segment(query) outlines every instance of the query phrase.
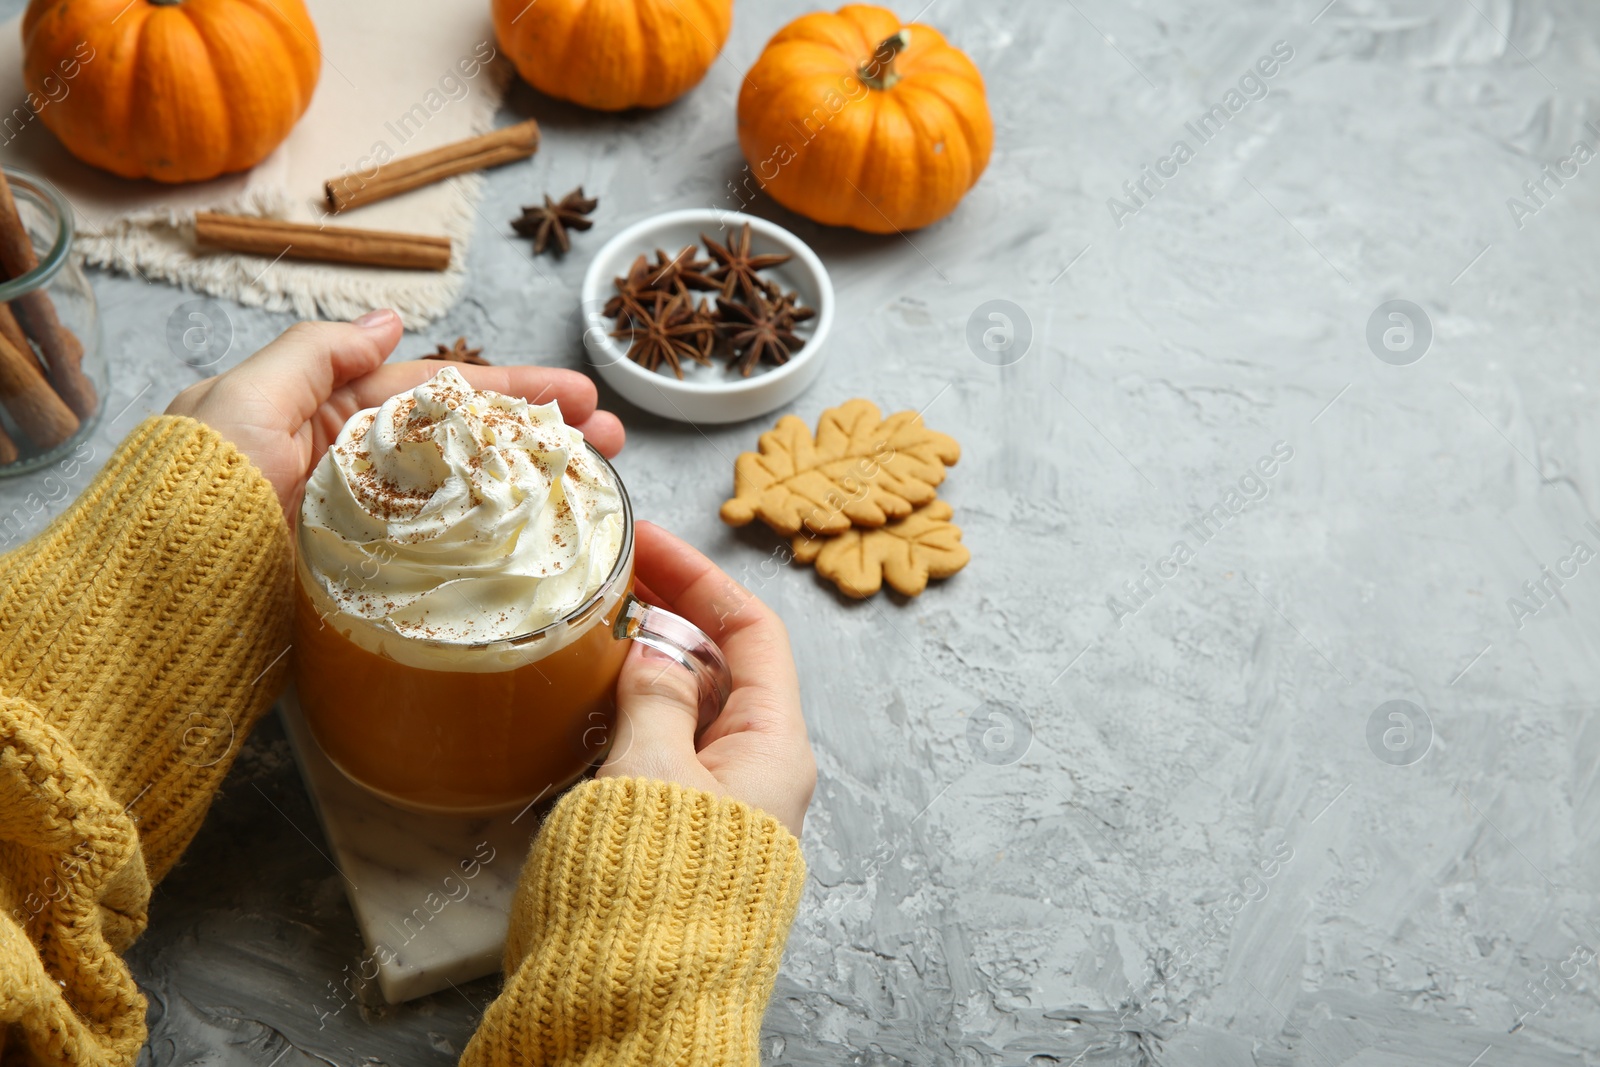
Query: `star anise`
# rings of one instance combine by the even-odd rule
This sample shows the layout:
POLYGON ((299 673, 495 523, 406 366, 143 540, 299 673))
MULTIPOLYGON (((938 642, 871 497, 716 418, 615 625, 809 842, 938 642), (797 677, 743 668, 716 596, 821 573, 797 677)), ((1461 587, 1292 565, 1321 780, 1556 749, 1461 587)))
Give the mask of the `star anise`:
POLYGON ((618 318, 636 308, 643 309, 658 307, 674 297, 687 295, 690 290, 714 290, 720 286, 703 272, 711 261, 696 259, 697 245, 687 245, 674 256, 658 249, 654 264, 642 255, 636 258, 625 277, 614 277, 615 294, 602 309, 608 317, 618 318))
POLYGON ((421 357, 426 360, 434 360, 451 361, 484 366, 490 365, 489 361, 481 356, 482 348, 469 348, 465 336, 457 337, 452 347, 442 344, 436 345, 436 351, 421 357))
POLYGON ((631 309, 629 320, 613 332, 612 336, 630 343, 628 357, 647 369, 655 370, 665 363, 680 380, 683 376, 681 363, 686 359, 709 365, 710 342, 707 337, 708 332, 714 338, 714 326, 702 320, 697 310, 689 306, 688 298, 674 298, 651 308, 636 307, 631 309))
POLYGON ((789 357, 803 347, 805 341, 793 333, 793 327, 797 321, 795 308, 788 305, 788 297, 769 299, 764 293, 757 293, 746 303, 723 298, 718 305, 722 334, 728 341, 733 353, 733 363, 744 377, 748 377, 756 365, 764 359, 776 366, 786 363, 789 357))
POLYGON ((780 310, 787 314, 790 325, 809 320, 816 315, 815 309, 800 304, 800 294, 794 290, 778 297, 776 302, 780 310))
POLYGON ((701 238, 709 252, 719 265, 707 276, 716 283, 723 297, 741 297, 754 300, 758 295, 773 296, 778 295, 778 287, 757 275, 762 270, 785 263, 793 257, 787 254, 772 254, 752 255, 750 251, 751 239, 751 226, 746 222, 738 236, 725 246, 702 233, 701 238))
POLYGON ((721 288, 721 283, 704 272, 711 264, 710 259, 697 259, 698 246, 691 244, 686 246, 675 255, 670 257, 662 250, 656 249, 657 262, 652 265, 647 284, 649 288, 682 294, 689 290, 715 291, 721 288))
POLYGON ((584 198, 582 186, 567 194, 558 204, 545 193, 543 206, 524 206, 521 217, 512 221, 511 226, 520 235, 534 239, 534 254, 542 254, 548 247, 559 254, 565 254, 570 248, 569 230, 585 231, 591 228, 593 221, 586 217, 598 207, 598 198, 584 198))
POLYGON ((656 295, 664 299, 670 294, 658 293, 649 289, 649 279, 654 272, 646 256, 640 254, 630 267, 625 277, 614 277, 615 295, 610 298, 602 311, 609 318, 621 318, 625 310, 631 313, 635 307, 643 309, 645 305, 657 303, 656 295))
POLYGON ((699 331, 698 345, 703 357, 700 362, 709 365, 720 337, 720 328, 721 322, 715 309, 711 307, 705 299, 701 299, 698 303, 690 309, 679 325, 683 328, 693 328, 699 331))

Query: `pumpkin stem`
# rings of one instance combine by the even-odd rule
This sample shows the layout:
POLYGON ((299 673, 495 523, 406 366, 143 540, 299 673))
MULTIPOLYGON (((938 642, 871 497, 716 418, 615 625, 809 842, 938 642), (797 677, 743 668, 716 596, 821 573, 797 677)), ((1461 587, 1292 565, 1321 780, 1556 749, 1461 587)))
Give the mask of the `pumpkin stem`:
POLYGON ((911 33, 909 28, 903 28, 880 44, 871 57, 860 65, 858 73, 862 81, 872 89, 883 91, 892 88, 903 76, 893 68, 894 61, 898 54, 910 45, 911 33))

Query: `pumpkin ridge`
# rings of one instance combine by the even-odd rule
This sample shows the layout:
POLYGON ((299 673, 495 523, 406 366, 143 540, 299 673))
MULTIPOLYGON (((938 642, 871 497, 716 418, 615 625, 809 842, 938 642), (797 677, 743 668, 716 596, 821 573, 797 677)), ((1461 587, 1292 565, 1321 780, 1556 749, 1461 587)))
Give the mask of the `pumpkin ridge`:
POLYGON ((912 32, 912 44, 903 55, 909 55, 911 66, 902 72, 909 76, 911 69, 928 61, 929 57, 946 52, 960 53, 950 45, 947 38, 934 26, 921 23, 914 23, 904 27, 912 32))
POLYGON ((907 79, 931 76, 943 76, 965 81, 981 81, 981 76, 974 64, 957 50, 946 44, 927 46, 917 51, 903 73, 907 79))
POLYGON ((838 36, 829 30, 841 27, 861 32, 854 22, 843 18, 836 13, 818 11, 803 15, 778 31, 768 43, 768 49, 801 42, 820 46, 834 54, 843 56, 845 49, 838 36))
MULTIPOLYGON (((681 90, 674 90, 672 98, 701 81, 719 56, 722 47, 713 37, 717 32, 726 41, 727 29, 715 15, 713 0, 687 0, 691 10, 686 10, 682 0, 667 0, 666 5, 641 4, 638 9, 642 29, 646 10, 657 16, 655 38, 646 32, 643 39, 659 43, 677 38, 680 48, 654 47, 646 50, 657 83, 675 87, 681 82, 687 82, 681 90)), ((671 100, 662 98, 659 92, 650 95, 649 106, 663 106, 671 100)))
POLYGON ((287 136, 307 104, 295 58, 295 45, 282 25, 249 0, 235 0, 236 11, 229 12, 225 20, 207 5, 191 4, 191 19, 200 27, 203 41, 224 94, 242 105, 226 112, 230 136, 227 168, 235 170, 240 160, 266 155, 287 136), (262 87, 269 82, 285 89, 294 105, 285 113, 261 106, 262 87), (248 29, 245 22, 254 19, 248 29))
POLYGON ((903 29, 908 28, 894 13, 883 8, 865 4, 847 4, 835 14, 855 31, 856 40, 852 43, 857 52, 851 59, 852 67, 872 58, 883 41, 903 29))
POLYGON ((859 162, 852 185, 858 208, 864 204, 869 211, 850 213, 871 222, 870 226, 851 223, 859 228, 875 232, 883 232, 879 227, 881 223, 886 222, 898 233, 900 229, 887 215, 882 206, 870 196, 867 190, 874 182, 868 175, 869 168, 874 161, 875 150, 884 130, 886 114, 890 106, 899 107, 898 101, 892 101, 893 93, 883 92, 874 112, 869 134, 858 150, 859 162))
MULTIPOLYGON (((950 151, 947 146, 942 153, 935 150, 934 143, 943 144, 949 139, 945 123, 929 122, 921 107, 910 106, 916 101, 916 95, 901 93, 895 102, 904 120, 913 130, 912 142, 918 149, 917 164, 924 174, 931 177, 949 174, 952 168, 933 157, 946 154, 950 151), (935 137, 944 138, 936 142, 935 137)), ((963 190, 970 186, 969 175, 962 175, 957 179, 963 190)), ((948 107, 940 97, 932 96, 942 106, 948 107)))
POLYGON ((107 159, 117 162, 124 169, 108 168, 123 177, 136 178, 147 172, 128 149, 127 139, 132 110, 131 102, 135 97, 135 85, 145 51, 144 38, 145 20, 141 18, 136 21, 131 21, 117 42, 128 51, 126 55, 118 56, 119 64, 113 71, 112 91, 107 94, 115 102, 109 106, 118 108, 117 112, 106 117, 112 120, 120 139, 114 144, 102 140, 101 147, 107 159), (116 75, 121 72, 120 85, 116 84, 116 75))
MULTIPOLYGON (((815 138, 806 138, 804 131, 804 120, 812 117, 813 111, 805 110, 802 105, 822 100, 825 95, 815 91, 819 84, 831 87, 830 72, 818 71, 790 79, 780 79, 780 83, 770 92, 765 102, 768 107, 786 112, 790 115, 788 132, 805 141, 799 147, 803 149, 809 146, 815 138)), ((817 103, 816 106, 825 108, 825 103, 817 103)), ((820 137, 827 126, 815 136, 820 137)))
MULTIPOLYGON (((25 8, 19 29, 25 53, 32 35, 40 26, 54 19, 58 30, 65 13, 65 5, 60 3, 40 3, 30 2, 25 8)), ((87 16, 84 20, 97 29, 101 24, 110 24, 122 9, 117 0, 79 0, 79 10, 73 13, 87 16), (86 11, 80 10, 89 6, 97 1, 100 9, 86 11)), ((83 37, 84 32, 76 32, 74 36, 83 37)))
MULTIPOLYGON (((962 101, 952 98, 943 85, 931 79, 914 83, 911 87, 914 91, 924 93, 939 101, 954 119, 956 127, 960 129, 965 140, 971 161, 972 173, 966 188, 974 186, 986 168, 991 145, 987 145, 980 129, 968 120, 962 101)), ((981 80, 977 82, 965 81, 966 87, 980 99, 986 98, 981 80)))
MULTIPOLYGON (((586 10, 595 4, 596 0, 577 0, 575 7, 567 16, 564 23, 555 23, 564 31, 558 43, 553 41, 550 46, 552 55, 558 57, 557 65, 564 70, 574 63, 573 51, 577 42, 579 25, 586 10)), ((554 91, 529 77, 529 80, 536 88, 551 95, 555 95, 554 91)), ((535 0, 520 12, 525 15, 528 10, 536 5, 539 0, 535 0)), ((541 30, 548 30, 552 24, 548 21, 540 23, 541 30)), ((539 15, 535 14, 529 23, 531 27, 539 15)), ((559 19, 562 14, 558 12, 553 18, 559 19)), ((541 31, 523 31, 537 34, 541 31)))
POLYGON ((926 143, 933 143, 936 135, 940 139, 937 143, 946 145, 944 154, 949 155, 953 150, 949 145, 952 135, 960 133, 967 155, 965 173, 959 177, 962 191, 970 189, 979 176, 973 172, 973 164, 978 154, 972 131, 962 122, 960 112, 945 95, 928 86, 917 86, 908 90, 905 97, 920 97, 921 107, 904 107, 909 122, 916 127, 926 143), (942 111, 941 122, 929 122, 923 109, 931 109, 936 104, 942 111))
MULTIPOLYGON (((721 21, 718 17, 718 9, 715 0, 689 0, 699 16, 699 22, 686 13, 684 17, 696 25, 699 30, 723 28, 723 34, 725 39, 727 30, 731 28, 731 8, 728 27, 722 28, 721 21)), ((711 34, 705 34, 709 38, 711 34)))
MULTIPOLYGON (((553 50, 560 58, 560 64, 564 69, 574 61, 572 51, 579 35, 578 30, 586 12, 600 0, 577 0, 574 10, 570 13, 562 27, 565 32, 559 44, 553 50)), ((535 4, 539 0, 532 0, 535 4)))
POLYGON ((785 70, 786 80, 796 80, 802 77, 821 75, 833 78, 842 75, 855 76, 855 70, 842 63, 843 54, 828 43, 810 41, 789 41, 773 50, 770 56, 773 65, 785 70), (800 60, 806 61, 806 67, 797 70, 793 69, 800 60))
MULTIPOLYGON (((566 36, 560 48, 555 51, 561 58, 559 66, 563 72, 576 67, 581 69, 588 65, 588 55, 576 54, 581 48, 588 48, 588 40, 584 32, 586 16, 597 7, 603 4, 615 5, 615 0, 577 0, 576 7, 569 16, 566 25, 566 36)), ((598 97, 617 90, 617 86, 597 89, 593 72, 586 72, 585 83, 587 87, 586 96, 595 101, 593 105, 610 110, 616 109, 608 102, 600 103, 598 97)), ((626 83, 626 96, 634 95, 638 81, 638 74, 625 66, 614 76, 626 83)), ((638 16, 638 12, 635 8, 632 13, 632 28, 636 36, 628 42, 630 49, 643 37, 643 29, 638 16)), ((608 20, 607 25, 615 26, 613 20, 608 20)))
MULTIPOLYGON (((644 62, 635 66, 628 93, 631 98, 641 98, 641 106, 650 106, 655 95, 642 87, 661 84, 673 80, 672 57, 678 53, 678 49, 662 46, 666 41, 676 38, 678 26, 672 15, 651 0, 642 0, 631 8, 638 34, 638 41, 644 45, 642 52, 644 62)), ((670 5, 673 14, 677 14, 677 0, 671 0, 670 5)))
POLYGON ((644 0, 631 8, 640 41, 651 43, 643 51, 644 60, 633 80, 629 93, 631 97, 650 95, 640 91, 638 85, 659 85, 673 80, 672 58, 678 54, 678 49, 662 46, 667 39, 679 36, 680 26, 688 20, 678 9, 676 0, 669 0, 669 8, 664 8, 649 0, 644 0))
POLYGON ((257 13, 270 24, 289 58, 295 79, 298 102, 297 115, 302 115, 309 106, 324 58, 322 45, 313 25, 309 36, 304 28, 295 24, 294 19, 272 0, 236 0, 257 13), (303 69, 297 58, 300 46, 309 46, 315 61, 315 69, 303 69))
MULTIPOLYGON (((187 4, 178 4, 174 8, 188 24, 206 59, 213 91, 206 97, 221 97, 225 79, 219 71, 218 58, 215 47, 202 24, 196 22, 187 4)), ((228 109, 217 108, 222 124, 217 138, 224 146, 224 167, 236 157, 239 151, 237 123, 228 109)), ((171 165, 182 166, 183 161, 173 160, 171 165)))
MULTIPOLYGON (((144 16, 138 24, 138 32, 130 38, 137 46, 135 52, 124 61, 129 72, 128 83, 130 100, 143 97, 142 87, 147 79, 146 72, 156 61, 151 58, 153 47, 150 40, 152 16, 157 13, 156 9, 145 6, 144 16)), ((149 174, 152 170, 152 163, 139 148, 140 142, 144 140, 136 126, 137 120, 136 109, 130 107, 119 131, 121 152, 138 171, 128 174, 140 173, 149 174)))

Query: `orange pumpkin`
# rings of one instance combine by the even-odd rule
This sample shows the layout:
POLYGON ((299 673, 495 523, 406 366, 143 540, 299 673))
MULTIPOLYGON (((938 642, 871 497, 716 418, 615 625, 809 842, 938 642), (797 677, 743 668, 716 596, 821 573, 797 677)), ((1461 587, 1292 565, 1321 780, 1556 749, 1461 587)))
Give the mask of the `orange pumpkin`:
POLYGON ((994 134, 981 75, 971 61, 932 28, 918 24, 904 27, 892 12, 877 6, 849 5, 834 13, 804 14, 773 37, 747 76, 738 101, 738 139, 755 178, 779 203, 815 221, 880 233, 920 228, 945 217, 980 177, 989 160, 994 134))
POLYGON ((599 110, 616 111, 634 107, 660 107, 675 100, 701 81, 727 39, 732 19, 731 0, 493 0, 493 19, 498 42, 525 80, 545 94, 599 110))
POLYGON ((321 58, 316 31, 301 0, 31 0, 23 18, 24 78, 29 91, 50 101, 38 114, 75 157, 120 176, 171 182, 200 181, 256 165, 284 140, 309 104, 320 73, 321 58))

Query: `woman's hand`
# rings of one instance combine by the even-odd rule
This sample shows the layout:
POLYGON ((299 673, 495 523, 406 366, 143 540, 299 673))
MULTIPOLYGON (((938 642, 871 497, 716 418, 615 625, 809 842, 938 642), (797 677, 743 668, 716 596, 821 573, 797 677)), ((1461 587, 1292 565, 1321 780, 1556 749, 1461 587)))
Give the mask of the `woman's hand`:
POLYGON ((618 735, 599 776, 635 776, 669 781, 739 800, 773 815, 798 836, 816 783, 816 765, 803 720, 797 674, 785 628, 775 613, 692 547, 650 523, 640 521, 636 528, 636 583, 640 597, 691 620, 722 647, 731 669, 733 688, 725 709, 696 742, 699 698, 696 684, 689 672, 661 654, 638 644, 630 652, 617 687, 618 735))
MULTIPOLYGON (((352 414, 421 384, 445 365, 431 360, 383 365, 401 337, 402 325, 396 312, 386 309, 366 314, 353 323, 301 322, 230 370, 184 389, 170 404, 166 413, 190 416, 209 425, 248 456, 274 486, 287 518, 293 523, 307 476, 352 414)), ((476 387, 525 398, 534 403, 558 401, 565 421, 578 429, 606 456, 614 456, 623 446, 624 430, 614 414, 597 410, 597 389, 585 375, 567 370, 527 366, 487 367, 451 363, 476 387)))

